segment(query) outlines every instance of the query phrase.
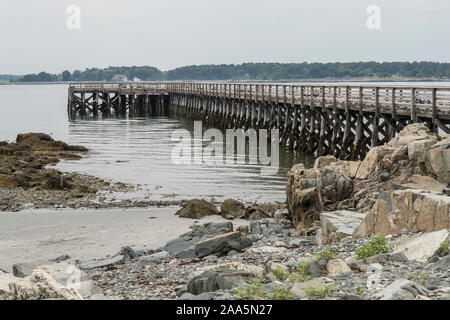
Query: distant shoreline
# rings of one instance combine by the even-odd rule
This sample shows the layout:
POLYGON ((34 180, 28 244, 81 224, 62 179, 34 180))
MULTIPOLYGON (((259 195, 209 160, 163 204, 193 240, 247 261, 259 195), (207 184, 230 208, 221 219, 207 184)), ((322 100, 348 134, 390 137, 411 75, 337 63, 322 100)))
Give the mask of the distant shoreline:
POLYGON ((274 80, 260 80, 256 79, 248 80, 237 79, 221 80, 197 80, 193 79, 189 80, 153 81, 103 81, 63 81, 41 82, 0 82, 0 85, 51 85, 77 83, 140 83, 163 82, 221 82, 226 83, 233 82, 250 83, 254 82, 267 83, 284 83, 307 82, 315 83, 322 82, 340 82, 344 83, 349 82, 412 82, 410 83, 419 82, 450 82, 450 78, 445 79, 433 78, 398 78, 394 79, 390 78, 315 78, 311 79, 296 79, 274 80))

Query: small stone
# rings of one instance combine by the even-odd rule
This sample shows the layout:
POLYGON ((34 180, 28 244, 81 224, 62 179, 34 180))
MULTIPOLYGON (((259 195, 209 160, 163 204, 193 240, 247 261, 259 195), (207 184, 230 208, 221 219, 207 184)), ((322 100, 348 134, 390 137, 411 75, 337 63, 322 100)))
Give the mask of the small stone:
POLYGON ((329 277, 336 277, 346 273, 351 273, 351 269, 349 267, 343 260, 339 259, 333 259, 335 260, 330 260, 327 265, 328 278, 329 277))

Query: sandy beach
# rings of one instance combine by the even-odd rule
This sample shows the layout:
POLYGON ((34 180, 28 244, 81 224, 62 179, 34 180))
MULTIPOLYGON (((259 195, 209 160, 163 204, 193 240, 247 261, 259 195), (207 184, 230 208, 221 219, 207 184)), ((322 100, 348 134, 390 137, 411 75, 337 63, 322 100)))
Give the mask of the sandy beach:
MULTIPOLYGON (((181 234, 190 230, 189 226, 193 224, 196 220, 180 218, 173 214, 178 210, 177 206, 167 208, 134 209, 120 210, 115 209, 107 210, 75 210, 71 209, 57 210, 28 210, 12 213, 0 212, 0 268, 11 272, 12 265, 21 262, 30 262, 48 260, 64 254, 70 255, 73 259, 86 260, 96 258, 103 258, 117 253, 124 246, 130 246, 137 249, 155 249, 164 245, 168 241, 177 237, 181 234)), ((221 216, 210 216, 202 219, 201 223, 225 221, 221 216)), ((235 225, 248 224, 247 221, 234 220, 235 225)))

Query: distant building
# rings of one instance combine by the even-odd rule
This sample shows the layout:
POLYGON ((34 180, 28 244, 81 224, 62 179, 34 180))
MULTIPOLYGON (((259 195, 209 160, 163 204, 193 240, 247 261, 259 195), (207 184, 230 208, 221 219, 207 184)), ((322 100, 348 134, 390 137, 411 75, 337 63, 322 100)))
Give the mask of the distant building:
POLYGON ((112 81, 117 82, 124 82, 128 81, 128 79, 126 75, 120 74, 118 74, 113 76, 112 81))

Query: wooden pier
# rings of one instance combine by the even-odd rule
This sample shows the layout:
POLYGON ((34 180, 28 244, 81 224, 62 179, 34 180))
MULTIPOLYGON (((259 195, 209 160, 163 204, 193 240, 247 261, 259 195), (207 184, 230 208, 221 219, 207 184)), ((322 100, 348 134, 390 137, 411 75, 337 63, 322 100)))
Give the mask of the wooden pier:
POLYGON ((70 119, 93 117, 132 117, 176 114, 204 121, 220 128, 261 128, 271 130, 280 129, 280 143, 287 148, 309 153, 318 156, 331 154, 341 159, 361 160, 373 146, 385 144, 409 123, 423 122, 434 132, 450 133, 450 86, 395 86, 387 84, 382 86, 315 83, 292 84, 246 83, 179 82, 159 83, 103 84, 98 83, 82 84, 70 84, 69 89, 68 115, 70 119))
POLYGON ((69 118, 73 120, 78 117, 82 119, 89 118, 98 118, 100 115, 102 118, 115 117, 139 117, 169 115, 170 103, 167 88, 164 84, 122 84, 85 83, 81 84, 69 84, 68 111, 69 118))

